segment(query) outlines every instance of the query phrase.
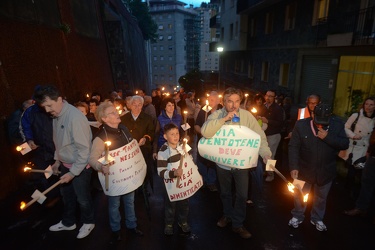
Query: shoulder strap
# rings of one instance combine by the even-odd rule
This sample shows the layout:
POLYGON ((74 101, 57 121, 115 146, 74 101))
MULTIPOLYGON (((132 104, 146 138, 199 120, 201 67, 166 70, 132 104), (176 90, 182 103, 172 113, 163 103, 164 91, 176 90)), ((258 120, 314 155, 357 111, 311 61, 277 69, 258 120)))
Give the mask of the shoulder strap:
POLYGON ((354 122, 353 122, 351 126, 351 130, 354 132, 356 124, 357 124, 359 117, 359 111, 357 114, 357 117, 354 122))

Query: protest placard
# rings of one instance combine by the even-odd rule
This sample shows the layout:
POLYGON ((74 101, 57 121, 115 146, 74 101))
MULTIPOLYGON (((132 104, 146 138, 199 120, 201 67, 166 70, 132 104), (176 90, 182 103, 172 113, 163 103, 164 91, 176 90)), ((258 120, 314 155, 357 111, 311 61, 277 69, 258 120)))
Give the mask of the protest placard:
POLYGON ((112 196, 116 196, 125 194, 133 191, 139 187, 143 182, 146 175, 147 168, 146 163, 143 156, 140 148, 137 141, 134 138, 131 142, 119 148, 109 151, 109 155, 114 159, 114 164, 109 167, 108 181, 109 181, 108 191, 105 190, 105 176, 102 172, 98 172, 98 176, 104 192, 107 195, 112 196))
POLYGON ((232 125, 223 125, 212 138, 206 138, 202 137, 198 143, 198 153, 204 158, 221 165, 233 168, 245 169, 255 167, 257 166, 260 143, 261 143, 260 135, 255 132, 246 126, 232 125))

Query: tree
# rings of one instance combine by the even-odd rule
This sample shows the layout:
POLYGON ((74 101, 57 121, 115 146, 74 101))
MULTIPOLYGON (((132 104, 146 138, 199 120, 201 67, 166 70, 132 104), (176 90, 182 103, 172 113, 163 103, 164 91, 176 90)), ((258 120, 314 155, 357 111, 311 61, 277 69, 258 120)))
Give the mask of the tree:
POLYGON ((203 86, 204 82, 202 79, 202 75, 200 71, 196 69, 193 70, 180 77, 178 81, 180 85, 181 86, 187 91, 195 90, 196 94, 196 96, 200 96, 204 94, 204 90, 203 86))
POLYGON ((141 0, 123 0, 123 2, 128 8, 131 14, 138 20, 138 24, 142 32, 144 39, 145 40, 149 40, 152 42, 156 42, 157 40, 157 25, 152 18, 149 12, 149 7, 148 7, 146 2, 142 2, 141 0))

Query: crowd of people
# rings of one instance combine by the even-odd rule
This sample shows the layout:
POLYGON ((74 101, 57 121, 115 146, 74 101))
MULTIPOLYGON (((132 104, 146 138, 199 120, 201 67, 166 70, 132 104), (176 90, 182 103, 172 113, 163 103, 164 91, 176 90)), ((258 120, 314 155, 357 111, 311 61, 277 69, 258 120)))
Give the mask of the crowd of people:
MULTIPOLYGON (((249 128, 260 136, 259 159, 253 168, 233 168, 210 160, 197 153, 193 158, 203 179, 204 187, 213 192, 219 192, 223 208, 222 216, 216 224, 221 228, 231 225, 233 232, 246 239, 252 236, 243 224, 246 218, 246 206, 252 203, 251 181, 257 181, 261 190, 264 180, 271 183, 274 179, 274 171, 264 171, 268 160, 278 160, 278 149, 287 142, 290 175, 292 179, 305 181, 301 191, 308 193, 313 190, 310 221, 318 231, 327 231, 327 226, 323 223, 328 193, 336 174, 336 164, 339 155, 348 165, 347 187, 351 189, 357 176, 361 175, 361 190, 354 209, 344 211, 348 216, 364 215, 369 208, 375 185, 374 173, 375 143, 374 123, 375 119, 375 98, 367 98, 358 112, 351 115, 346 123, 332 114, 332 107, 321 102, 318 93, 307 97, 306 106, 293 112, 291 108, 291 99, 271 90, 248 97, 239 89, 229 88, 221 95, 216 91, 211 91, 207 96, 206 106, 200 105, 195 96, 195 90, 190 90, 187 94, 182 88, 171 97, 162 94, 160 89, 153 89, 150 97, 142 90, 138 90, 134 95, 122 96, 122 92, 113 91, 106 100, 98 93, 93 93, 88 100, 69 103, 54 85, 36 86, 32 99, 24 102, 22 109, 13 114, 9 128, 9 140, 16 145, 26 142, 32 150, 28 158, 37 168, 44 169, 50 165, 56 176, 47 180, 37 177, 34 184, 43 190, 60 179, 60 193, 51 193, 49 198, 62 197, 64 208, 61 221, 50 227, 49 231, 75 230, 77 221, 75 212, 77 205, 80 210, 82 226, 76 238, 81 239, 88 236, 95 227, 94 210, 91 194, 92 182, 98 182, 97 172, 110 176, 111 161, 99 162, 100 158, 106 155, 107 151, 123 147, 136 140, 146 164, 146 175, 143 182, 138 185, 146 191, 148 186, 153 187, 153 177, 155 173, 167 182, 183 175, 183 169, 172 169, 172 163, 180 161, 182 139, 186 138, 191 147, 195 147, 201 138, 211 138, 225 125, 237 125, 249 128), (107 148, 105 141, 111 141, 107 148), (239 118, 234 122, 233 117, 239 118)), ((107 195, 110 227, 112 231, 111 245, 121 239, 121 217, 119 209, 121 200, 125 211, 125 227, 139 237, 144 233, 138 228, 134 203, 135 189, 116 195, 107 195)), ((173 235, 174 216, 178 215, 178 225, 184 233, 190 233, 191 229, 188 222, 188 199, 171 202, 166 194, 165 199, 165 235, 173 235)), ((301 192, 295 192, 292 217, 288 223, 292 228, 298 228, 305 218, 306 203, 301 199, 301 192)))

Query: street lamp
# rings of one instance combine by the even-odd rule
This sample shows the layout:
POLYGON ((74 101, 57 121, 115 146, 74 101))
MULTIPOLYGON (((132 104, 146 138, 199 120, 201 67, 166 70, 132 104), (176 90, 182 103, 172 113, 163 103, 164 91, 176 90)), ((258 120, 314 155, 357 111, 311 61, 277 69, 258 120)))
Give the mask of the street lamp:
POLYGON ((219 46, 218 48, 217 46, 217 51, 219 54, 219 63, 218 78, 218 91, 220 91, 220 70, 221 66, 220 59, 220 55, 224 50, 225 49, 221 46, 219 46))

